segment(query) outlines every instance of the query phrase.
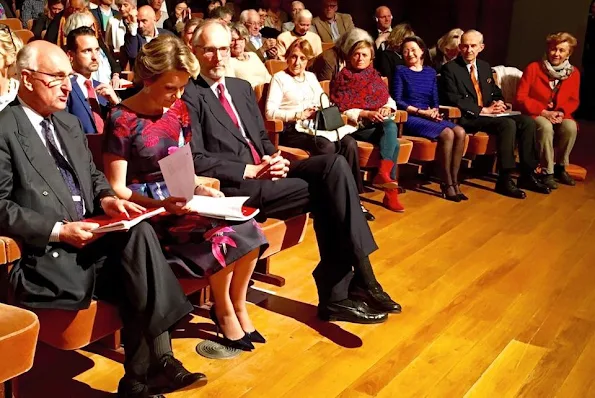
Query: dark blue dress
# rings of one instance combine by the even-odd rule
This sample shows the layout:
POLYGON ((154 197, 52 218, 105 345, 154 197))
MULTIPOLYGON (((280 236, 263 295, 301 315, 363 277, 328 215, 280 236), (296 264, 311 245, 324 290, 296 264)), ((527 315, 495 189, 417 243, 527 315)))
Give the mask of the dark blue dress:
MULTIPOLYGON (((430 67, 424 66, 421 71, 414 71, 405 66, 398 66, 395 72, 391 94, 397 104, 398 109, 405 110, 409 105, 423 110, 431 108, 438 108, 439 104, 438 95, 437 78, 435 70, 430 67)), ((435 140, 445 128, 453 128, 457 125, 449 121, 433 121, 419 116, 409 115, 407 122, 404 125, 404 133, 408 135, 421 137, 435 140)))

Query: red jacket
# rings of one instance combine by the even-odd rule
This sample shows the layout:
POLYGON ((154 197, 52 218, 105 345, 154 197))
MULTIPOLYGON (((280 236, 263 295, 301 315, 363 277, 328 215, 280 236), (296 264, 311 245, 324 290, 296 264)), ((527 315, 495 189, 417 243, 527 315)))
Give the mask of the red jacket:
MULTIPOLYGON (((549 78, 543 66, 541 61, 530 63, 525 70, 517 88, 516 99, 516 108, 525 114, 535 117, 539 116, 543 110, 547 108, 548 103, 550 102, 553 91, 549 83, 549 78)), ((572 119, 572 115, 577 109, 579 105, 579 96, 580 74, 576 67, 566 80, 562 81, 558 92, 554 99, 554 110, 563 111, 566 119, 572 119)))

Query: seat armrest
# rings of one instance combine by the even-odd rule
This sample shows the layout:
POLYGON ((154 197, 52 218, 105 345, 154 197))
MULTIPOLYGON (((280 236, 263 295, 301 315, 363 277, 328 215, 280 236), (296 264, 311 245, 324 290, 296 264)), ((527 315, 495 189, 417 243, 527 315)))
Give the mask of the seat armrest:
POLYGON ((408 119, 408 115, 407 111, 403 110, 397 110, 395 113, 394 121, 398 124, 399 123, 405 123, 408 119))
POLYGON ((439 108, 440 112, 444 114, 447 119, 457 119, 461 118, 462 115, 460 109, 456 107, 446 106, 440 105, 439 108))
POLYGON ((279 145, 279 135, 284 129, 284 125, 283 121, 276 119, 265 119, 265 128, 269 135, 269 138, 276 149, 279 145))
POLYGON ((9 265, 21 258, 21 251, 20 247, 16 241, 8 237, 0 236, 0 266, 9 265))

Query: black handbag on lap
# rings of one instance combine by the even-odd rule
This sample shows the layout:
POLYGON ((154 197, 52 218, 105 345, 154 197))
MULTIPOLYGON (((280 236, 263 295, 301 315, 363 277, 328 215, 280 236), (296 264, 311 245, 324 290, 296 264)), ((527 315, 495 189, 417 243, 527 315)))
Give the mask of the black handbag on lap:
POLYGON ((320 99, 321 109, 316 112, 314 120, 315 120, 314 127, 315 134, 314 136, 316 141, 318 130, 329 131, 335 131, 337 134, 337 144, 340 148, 340 138, 338 130, 341 127, 345 125, 339 108, 335 105, 331 106, 327 93, 321 93, 320 99), (326 97, 327 106, 325 107, 323 103, 323 97, 326 97))

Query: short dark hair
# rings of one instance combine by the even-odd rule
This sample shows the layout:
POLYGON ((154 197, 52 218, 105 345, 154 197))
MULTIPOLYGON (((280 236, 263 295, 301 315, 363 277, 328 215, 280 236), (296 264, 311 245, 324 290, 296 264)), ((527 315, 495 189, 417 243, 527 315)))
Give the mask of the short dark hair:
POLYGON ((214 9, 209 13, 208 17, 214 19, 222 19, 227 15, 231 15, 233 19, 234 13, 235 12, 228 7, 226 6, 222 6, 214 9))
POLYGON ((70 32, 67 37, 66 44, 66 49, 69 51, 76 52, 77 48, 77 38, 83 36, 91 36, 96 37, 94 29, 90 27, 86 26, 82 26, 75 29, 70 32))
POLYGON ((422 56, 422 60, 425 60, 427 56, 427 47, 424 41, 418 36, 409 36, 404 39, 401 45, 400 52, 402 53, 404 47, 406 43, 411 42, 413 42, 417 44, 423 52, 422 56))

